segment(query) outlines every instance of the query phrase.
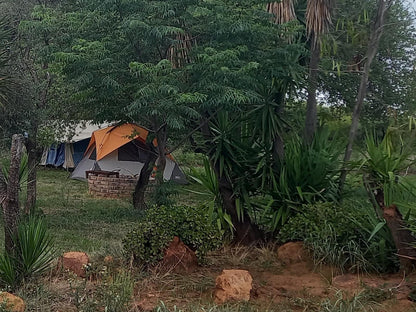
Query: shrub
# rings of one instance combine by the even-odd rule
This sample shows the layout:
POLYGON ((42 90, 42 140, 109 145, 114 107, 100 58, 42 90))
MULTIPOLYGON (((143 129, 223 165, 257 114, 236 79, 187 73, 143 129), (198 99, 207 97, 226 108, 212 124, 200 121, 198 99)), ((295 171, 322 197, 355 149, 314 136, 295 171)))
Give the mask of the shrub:
POLYGON ((153 205, 160 206, 174 206, 175 204, 175 198, 178 194, 178 191, 177 184, 171 181, 166 181, 162 183, 161 184, 153 185, 149 188, 150 190, 150 201, 153 205))
POLYGON ((391 235, 386 225, 378 219, 373 210, 356 202, 352 202, 341 207, 328 202, 302 206, 303 210, 289 220, 279 233, 279 240, 283 242, 297 240, 302 240, 312 251, 316 262, 334 265, 342 270, 347 269, 353 271, 370 271, 385 272, 396 268, 394 253, 395 248, 391 235))
POLYGON ((217 227, 213 224, 207 211, 200 208, 196 208, 184 206, 171 207, 162 206, 149 208, 144 215, 135 228, 128 232, 123 242, 126 255, 133 258, 136 262, 147 265, 153 264, 162 259, 163 255, 163 251, 174 236, 178 236, 185 244, 195 251, 199 259, 202 260, 205 254, 209 251, 219 247, 222 242, 222 237, 220 232, 217 227))

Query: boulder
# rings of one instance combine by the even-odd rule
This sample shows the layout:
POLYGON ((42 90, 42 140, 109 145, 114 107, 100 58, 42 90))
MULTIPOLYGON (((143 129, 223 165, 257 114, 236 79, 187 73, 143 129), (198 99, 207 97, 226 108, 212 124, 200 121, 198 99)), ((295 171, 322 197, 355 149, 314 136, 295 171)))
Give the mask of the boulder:
POLYGON ((304 247, 303 242, 290 242, 283 245, 278 248, 278 256, 277 254, 278 260, 279 260, 285 264, 291 264, 309 261, 309 255, 307 251, 304 247))
POLYGON ((252 285, 253 279, 249 272, 245 270, 223 270, 221 275, 216 278, 216 287, 214 292, 215 298, 215 303, 220 304, 230 301, 249 301, 250 297, 250 293, 252 289, 252 285))
POLYGON ((89 263, 89 259, 88 255, 84 252, 66 252, 68 253, 64 253, 61 259, 61 263, 63 268, 68 270, 74 273, 79 277, 85 277, 86 275, 85 266, 89 263))
POLYGON ((0 292, 0 302, 4 304, 5 302, 5 307, 7 311, 14 312, 24 312, 25 310, 25 304, 23 300, 19 297, 7 292, 0 292))
POLYGON ((177 273, 189 273, 194 271, 198 266, 198 260, 194 251, 193 251, 187 246, 177 237, 175 236, 164 252, 164 256, 160 264, 160 267, 163 271, 167 271, 177 273))

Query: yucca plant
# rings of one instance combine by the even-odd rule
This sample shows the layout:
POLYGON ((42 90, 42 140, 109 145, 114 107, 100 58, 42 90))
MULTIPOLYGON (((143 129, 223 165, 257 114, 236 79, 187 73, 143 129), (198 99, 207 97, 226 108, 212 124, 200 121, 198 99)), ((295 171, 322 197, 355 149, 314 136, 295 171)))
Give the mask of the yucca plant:
POLYGON ((13 254, 6 253, 0 256, 0 281, 3 286, 7 286, 13 288, 18 287, 23 281, 41 274, 48 270, 55 257, 56 250, 53 245, 53 240, 43 219, 36 217, 30 216, 19 224, 16 236, 14 238, 15 248, 13 254))
POLYGON ((368 135, 366 141, 367 148, 364 154, 364 159, 358 169, 363 173, 364 184, 375 210, 379 217, 380 221, 384 221, 390 230, 399 256, 402 269, 406 270, 413 268, 413 260, 416 256, 416 249, 409 246, 415 243, 415 239, 411 234, 406 225, 399 208, 406 208, 405 204, 398 202, 406 194, 411 196, 414 200, 416 196, 414 189, 401 175, 404 170, 415 162, 410 156, 410 151, 407 147, 412 145, 409 142, 405 143, 402 139, 400 130, 396 128, 389 128, 385 136, 380 142, 372 136, 368 135))
POLYGON ((228 228, 232 233, 233 225, 230 216, 224 210, 220 192, 219 187, 218 180, 213 169, 212 168, 208 158, 203 158, 203 172, 201 173, 194 168, 191 169, 191 173, 190 178, 205 188, 205 192, 201 192, 190 190, 188 191, 190 192, 202 195, 209 195, 212 199, 206 204, 209 208, 209 215, 215 220, 219 230, 224 230, 228 228))
POLYGON ((377 192, 379 198, 382 202, 378 202, 380 208, 391 205, 396 199, 401 197, 404 191, 416 196, 412 187, 400 174, 415 162, 411 157, 411 150, 405 147, 412 144, 405 144, 397 130, 390 127, 381 142, 378 142, 376 138, 372 135, 367 135, 366 140, 366 150, 364 154, 364 159, 358 169, 364 174, 364 182, 369 194, 377 192))
POLYGON ((326 129, 319 129, 311 144, 307 144, 299 136, 295 136, 288 140, 285 145, 285 157, 284 161, 272 178, 273 183, 270 189, 265 193, 269 195, 269 201, 263 210, 263 216, 269 219, 270 230, 275 231, 285 223, 292 213, 296 212, 304 203, 310 203, 320 200, 336 201, 336 185, 335 180, 338 173, 340 165, 339 158, 342 150, 342 146, 337 140, 332 138, 330 132, 326 129))
POLYGON ((24 278, 45 272, 50 266, 53 260, 54 260, 55 250, 52 237, 48 231, 45 221, 43 219, 36 217, 30 217, 25 221, 20 223, 18 229, 16 241, 15 243, 17 247, 17 259, 18 265, 24 278))
MULTIPOLYGON (((19 170, 19 184, 21 185, 27 182, 28 172, 28 156, 25 152, 24 154, 22 154, 21 162, 19 170)), ((2 162, 0 170, 2 171, 2 176, 4 180, 5 183, 8 184, 9 178, 9 174, 10 160, 4 159, 2 162)))

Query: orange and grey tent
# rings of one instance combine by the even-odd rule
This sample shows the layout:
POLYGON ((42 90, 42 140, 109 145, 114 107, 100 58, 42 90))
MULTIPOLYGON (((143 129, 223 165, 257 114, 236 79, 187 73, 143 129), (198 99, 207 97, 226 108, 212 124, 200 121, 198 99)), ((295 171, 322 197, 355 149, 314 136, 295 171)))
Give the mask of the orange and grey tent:
MULTIPOLYGON (((145 143, 149 132, 143 128, 136 125, 127 123, 122 125, 112 126, 93 132, 89 143, 83 158, 74 170, 71 177, 75 179, 86 179, 86 171, 95 170, 117 172, 121 175, 132 176, 139 176, 141 170, 150 152, 145 143)), ((179 183, 187 183, 185 176, 171 155, 167 155, 167 161, 164 176, 165 180, 172 180, 179 183)))

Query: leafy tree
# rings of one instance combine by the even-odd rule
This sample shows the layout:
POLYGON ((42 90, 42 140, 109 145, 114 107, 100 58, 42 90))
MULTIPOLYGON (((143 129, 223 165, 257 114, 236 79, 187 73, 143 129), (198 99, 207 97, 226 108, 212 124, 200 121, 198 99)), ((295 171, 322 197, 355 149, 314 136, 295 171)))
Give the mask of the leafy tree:
POLYGON ((27 138, 25 142, 28 153, 29 176, 27 186, 27 198, 25 207, 26 213, 34 208, 36 200, 36 168, 40 154, 38 144, 38 130, 44 120, 53 117, 51 113, 51 90, 53 83, 53 78, 49 68, 50 54, 55 42, 56 32, 53 27, 54 21, 46 5, 58 5, 60 1, 6 1, 2 4, 6 13, 14 21, 12 31, 14 39, 10 49, 13 60, 13 71, 19 84, 15 87, 16 91, 13 95, 12 104, 4 107, 5 115, 12 119, 13 123, 9 122, 9 127, 15 128, 14 132, 27 132, 27 138))

